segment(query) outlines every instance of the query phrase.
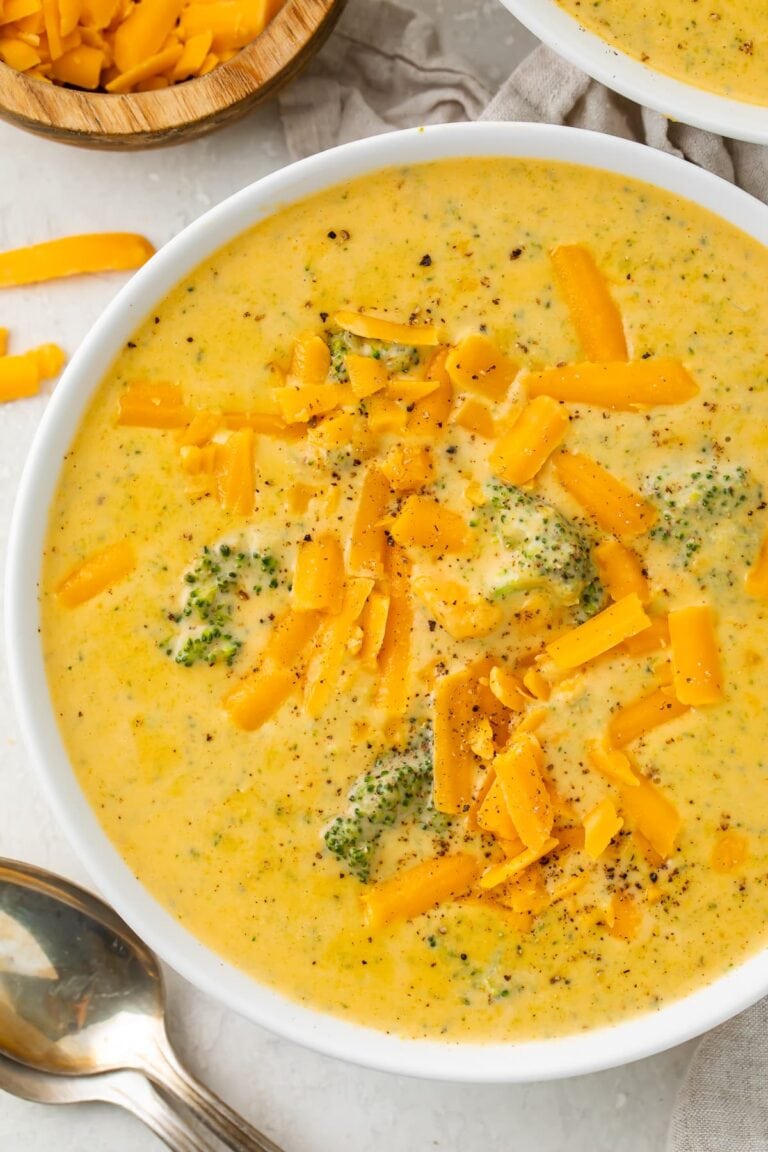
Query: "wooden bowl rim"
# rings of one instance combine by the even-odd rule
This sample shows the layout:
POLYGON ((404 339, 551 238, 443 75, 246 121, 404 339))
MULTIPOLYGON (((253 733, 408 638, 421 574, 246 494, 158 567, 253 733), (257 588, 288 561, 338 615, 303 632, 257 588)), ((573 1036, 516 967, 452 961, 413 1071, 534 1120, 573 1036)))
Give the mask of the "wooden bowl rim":
POLYGON ((0 114, 30 129, 69 138, 93 136, 128 140, 183 132, 188 127, 223 116, 242 102, 269 94, 298 70, 330 31, 346 0, 288 0, 259 36, 230 59, 206 74, 154 92, 115 94, 61 87, 22 73, 0 61, 0 114))

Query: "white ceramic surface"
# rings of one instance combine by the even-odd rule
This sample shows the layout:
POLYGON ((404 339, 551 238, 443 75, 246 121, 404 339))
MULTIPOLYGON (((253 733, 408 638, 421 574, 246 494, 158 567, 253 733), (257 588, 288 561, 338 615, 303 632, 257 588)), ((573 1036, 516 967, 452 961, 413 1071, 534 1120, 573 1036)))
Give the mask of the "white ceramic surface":
POLYGON ((751 104, 712 93, 659 72, 619 50, 585 28, 553 0, 500 0, 535 35, 564 57, 613 90, 674 120, 712 131, 731 138, 760 143, 768 143, 768 107, 751 104))
POLYGON ((48 511, 61 461, 95 386, 145 313, 205 256, 283 203, 383 166, 465 155, 521 155, 583 163, 649 181, 703 205, 768 244, 768 210, 742 192, 689 165, 643 147, 609 137, 540 125, 465 124, 409 131, 352 144, 279 171, 230 198, 182 232, 130 281, 101 317, 67 369, 47 409, 21 482, 9 541, 6 624, 12 683, 24 737, 56 815, 105 895, 130 924, 174 968, 201 989, 271 1030, 329 1054, 380 1069, 428 1077, 484 1082, 539 1080, 597 1070, 657 1052, 697 1034, 742 1009, 768 991, 768 953, 762 954, 708 988, 659 1011, 611 1028, 551 1041, 514 1045, 449 1045, 404 1040, 315 1013, 257 984, 206 949, 147 894, 104 835, 69 766, 48 696, 38 632, 37 580, 48 511))

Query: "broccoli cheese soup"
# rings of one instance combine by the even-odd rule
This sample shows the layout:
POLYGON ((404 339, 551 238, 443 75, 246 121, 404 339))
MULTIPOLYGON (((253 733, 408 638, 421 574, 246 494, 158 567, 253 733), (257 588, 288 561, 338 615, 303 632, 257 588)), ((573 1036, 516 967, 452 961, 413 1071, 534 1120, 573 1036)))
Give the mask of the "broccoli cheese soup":
POLYGON ((76 775, 106 831, 140 881, 200 940, 259 981, 306 1005, 403 1036, 494 1041, 563 1035, 646 1012, 714 979, 765 945, 768 913, 768 714, 764 704, 768 641, 768 325, 764 304, 768 254, 758 243, 694 205, 619 175, 556 163, 489 158, 445 161, 381 171, 283 208, 206 260, 146 318, 99 387, 65 460, 50 517, 42 580, 43 646, 55 710, 76 775))
POLYGON ((705 5, 696 0, 648 0, 639 4, 630 0, 557 0, 560 6, 588 29, 612 45, 655 69, 676 79, 723 96, 758 105, 768 105, 768 7, 753 0, 719 0, 705 5))

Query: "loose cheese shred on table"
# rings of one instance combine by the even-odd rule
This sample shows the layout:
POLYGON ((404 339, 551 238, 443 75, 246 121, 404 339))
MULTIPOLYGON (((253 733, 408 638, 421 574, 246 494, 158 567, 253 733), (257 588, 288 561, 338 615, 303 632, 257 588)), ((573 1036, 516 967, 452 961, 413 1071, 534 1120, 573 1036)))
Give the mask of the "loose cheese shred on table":
POLYGON ((0 253, 0 288, 26 285, 66 277, 91 273, 132 270, 141 266, 154 254, 154 246, 142 236, 129 233, 97 233, 64 237, 0 253))
POLYGON ((58 375, 66 360, 64 352, 56 344, 44 344, 18 355, 7 355, 9 330, 0 327, 0 404, 37 395, 43 382, 58 375))
POLYGON ((99 89, 115 94, 130 92, 154 91, 211 71, 259 36, 281 7, 284 0, 138 0, 8 0, 0 6, 0 61, 36 79, 91 91, 99 89))

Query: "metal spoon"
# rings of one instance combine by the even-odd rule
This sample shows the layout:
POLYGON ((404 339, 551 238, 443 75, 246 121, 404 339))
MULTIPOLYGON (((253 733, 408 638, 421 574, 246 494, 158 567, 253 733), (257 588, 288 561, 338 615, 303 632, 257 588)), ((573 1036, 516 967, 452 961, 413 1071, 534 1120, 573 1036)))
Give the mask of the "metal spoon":
POLYGON ((183 1068, 170 1043, 164 1024, 164 986, 157 958, 105 903, 86 891, 55 875, 16 861, 0 860, 0 1053, 41 1072, 74 1076, 130 1069, 143 1073, 168 1095, 186 1107, 234 1152, 280 1152, 279 1147, 249 1124, 183 1068))
POLYGON ((174 1152, 212 1152, 213 1146, 198 1136, 165 1101, 144 1076, 132 1070, 73 1077, 40 1073, 0 1055, 0 1089, 26 1100, 46 1104, 62 1104, 96 1102, 104 1102, 120 1106, 131 1112, 144 1122, 174 1152))

